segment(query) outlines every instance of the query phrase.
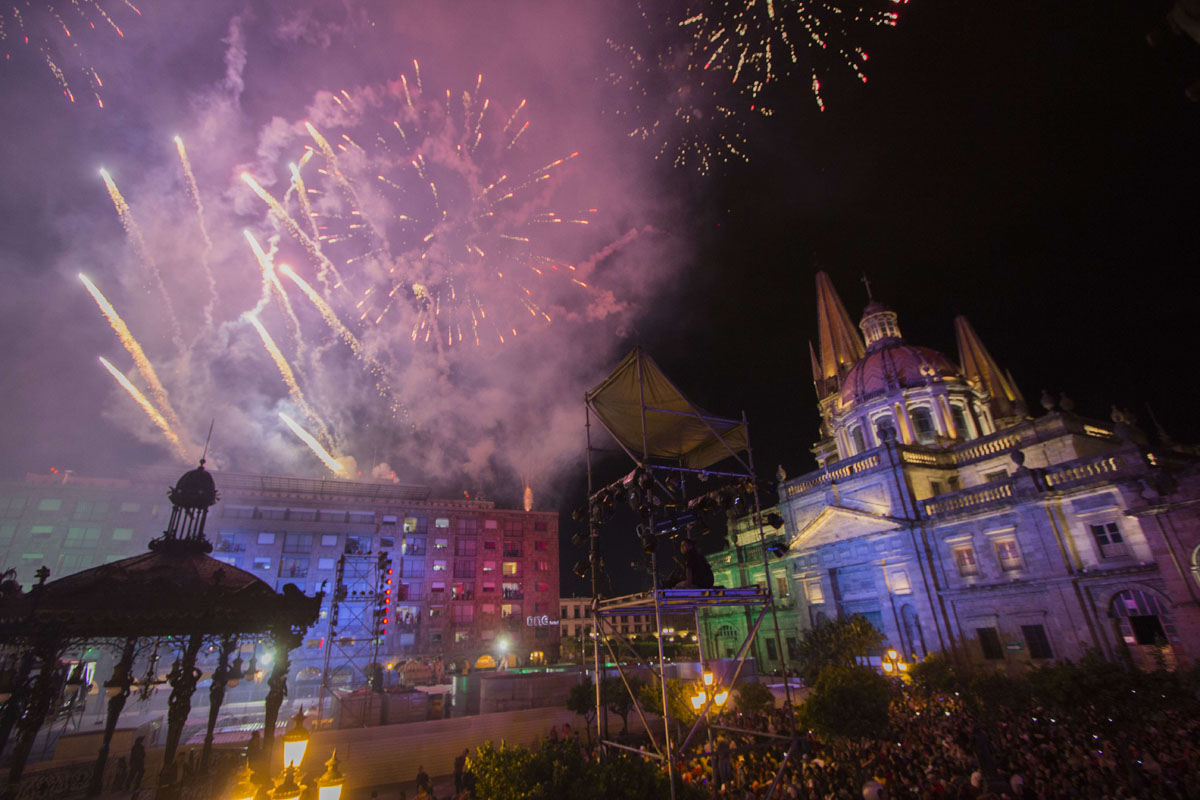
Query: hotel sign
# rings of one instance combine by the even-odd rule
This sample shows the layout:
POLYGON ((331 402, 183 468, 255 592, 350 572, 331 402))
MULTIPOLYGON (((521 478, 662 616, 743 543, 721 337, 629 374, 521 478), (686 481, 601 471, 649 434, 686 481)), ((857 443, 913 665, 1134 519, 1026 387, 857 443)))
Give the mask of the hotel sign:
POLYGON ((559 626, 559 620, 555 619, 550 619, 547 614, 540 616, 527 616, 526 621, 526 625, 529 627, 542 627, 559 626))

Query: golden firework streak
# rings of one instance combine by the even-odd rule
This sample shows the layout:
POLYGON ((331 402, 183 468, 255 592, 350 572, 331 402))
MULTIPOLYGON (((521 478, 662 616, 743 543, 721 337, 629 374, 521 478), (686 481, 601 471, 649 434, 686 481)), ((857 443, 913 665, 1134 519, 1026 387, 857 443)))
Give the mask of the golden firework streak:
POLYGON ((181 423, 170 402, 167 393, 151 363, 140 345, 116 310, 102 293, 83 273, 79 273, 79 277, 92 297, 106 317, 117 336, 134 361, 135 366, 146 381, 156 402, 169 423, 169 427, 181 427, 181 423))
POLYGON ((182 138, 176 135, 174 138, 189 194, 195 207, 199 227, 204 243, 204 251, 200 261, 209 286, 210 299, 204 310, 206 323, 211 326, 213 309, 217 296, 217 285, 209 263, 209 256, 213 247, 204 219, 204 207, 199 192, 197 183, 182 138))
POLYGON ((181 441, 168 422, 149 401, 118 369, 103 357, 99 357, 99 361, 143 409, 153 422, 159 427, 170 442, 181 459, 187 461, 189 457, 181 441))
POLYGON ((328 429, 307 400, 302 391, 288 362, 266 329, 254 314, 245 314, 246 318, 254 327, 260 336, 266 349, 271 356, 279 371, 294 401, 316 430, 319 437, 326 445, 331 445, 332 441, 328 429))
POLYGON ((163 301, 167 313, 173 341, 181 354, 186 350, 171 299, 156 263, 150 256, 143 236, 134 218, 130 207, 121 194, 114 181, 106 170, 100 169, 100 175, 104 181, 118 215, 128 236, 133 243, 136 254, 155 282, 163 301))
POLYGON ((312 435, 285 413, 279 412, 278 416, 310 449, 324 464, 331 471, 338 477, 346 477, 345 469, 312 435))

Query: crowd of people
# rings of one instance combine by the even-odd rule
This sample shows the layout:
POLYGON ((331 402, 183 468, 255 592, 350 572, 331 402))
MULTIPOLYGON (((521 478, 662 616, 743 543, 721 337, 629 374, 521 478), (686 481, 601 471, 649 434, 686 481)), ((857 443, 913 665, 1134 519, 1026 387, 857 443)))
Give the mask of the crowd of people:
MULTIPOLYGON (((721 800, 762 800, 779 775, 774 797, 825 800, 917 798, 921 800, 992 799, 1026 800, 1160 798, 1167 800, 1200 800, 1200 719, 1191 708, 1158 711, 1141 724, 1122 724, 1093 706, 1057 717, 1044 709, 1021 713, 1004 709, 989 709, 985 714, 971 713, 956 696, 920 697, 907 692, 893 701, 886 738, 865 741, 825 740, 802 731, 789 758, 790 740, 723 733, 700 753, 678 764, 686 782, 698 785, 721 800)), ((790 721, 783 711, 766 714, 736 715, 732 726, 790 737, 790 721)))

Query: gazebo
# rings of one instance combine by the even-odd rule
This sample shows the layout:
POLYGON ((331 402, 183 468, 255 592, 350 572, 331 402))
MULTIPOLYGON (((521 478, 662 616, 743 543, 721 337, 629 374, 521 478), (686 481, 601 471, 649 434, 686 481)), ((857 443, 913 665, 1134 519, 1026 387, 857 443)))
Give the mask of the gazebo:
MULTIPOLYGON (((11 695, 0 714, 0 752, 16 730, 6 795, 14 795, 39 729, 44 725, 64 677, 60 659, 85 644, 109 646, 120 653, 111 676, 104 684, 109 697, 105 727, 88 793, 99 794, 110 745, 123 707, 135 684, 135 660, 140 649, 166 641, 177 657, 165 680, 170 687, 163 765, 158 780, 158 797, 177 793, 176 754, 201 672, 196 661, 206 643, 217 649, 217 663, 211 674, 210 708, 201 764, 207 767, 217 719, 229 680, 241 676, 241 658, 231 661, 243 639, 269 637, 277 649, 265 702, 264 749, 269 753, 286 686, 290 651, 298 647, 306 630, 317 620, 324 593, 309 597, 290 584, 279 593, 258 577, 210 557, 212 546, 203 533, 208 510, 219 499, 215 484, 202 459, 199 467, 184 474, 168 493, 173 508, 167 530, 149 544, 149 552, 46 582, 50 572, 44 566, 38 573, 39 582, 26 593, 13 580, 0 585, 0 645, 19 654, 11 695)), ((143 682, 157 682, 152 664, 143 682)))

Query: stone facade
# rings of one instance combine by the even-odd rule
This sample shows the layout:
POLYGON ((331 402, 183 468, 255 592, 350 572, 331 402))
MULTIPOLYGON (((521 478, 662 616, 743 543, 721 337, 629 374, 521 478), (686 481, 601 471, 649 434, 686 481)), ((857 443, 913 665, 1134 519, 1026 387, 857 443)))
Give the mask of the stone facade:
MULTIPOLYGON (((873 300, 860 323, 867 343, 860 342, 824 274, 818 282, 822 358, 812 357, 823 439, 812 448, 821 466, 813 472, 780 482, 778 512, 784 518, 787 555, 772 567, 772 588, 789 612, 785 641, 827 618, 862 613, 882 631, 888 644, 912 659, 943 650, 969 660, 1016 668, 1053 659, 1078 659, 1090 650, 1147 667, 1200 657, 1200 459, 1169 442, 1151 443, 1126 413, 1114 410, 1112 423, 1075 415, 1070 401, 1043 397, 1044 414, 1032 417, 1010 377, 998 367, 964 318, 958 319, 959 362, 903 341, 896 314, 873 300), (775 586, 785 572, 789 585, 775 586)), ((742 556, 740 546, 712 556, 715 571, 742 556)), ((742 582, 761 581, 761 558, 756 576, 747 573, 742 582)))

